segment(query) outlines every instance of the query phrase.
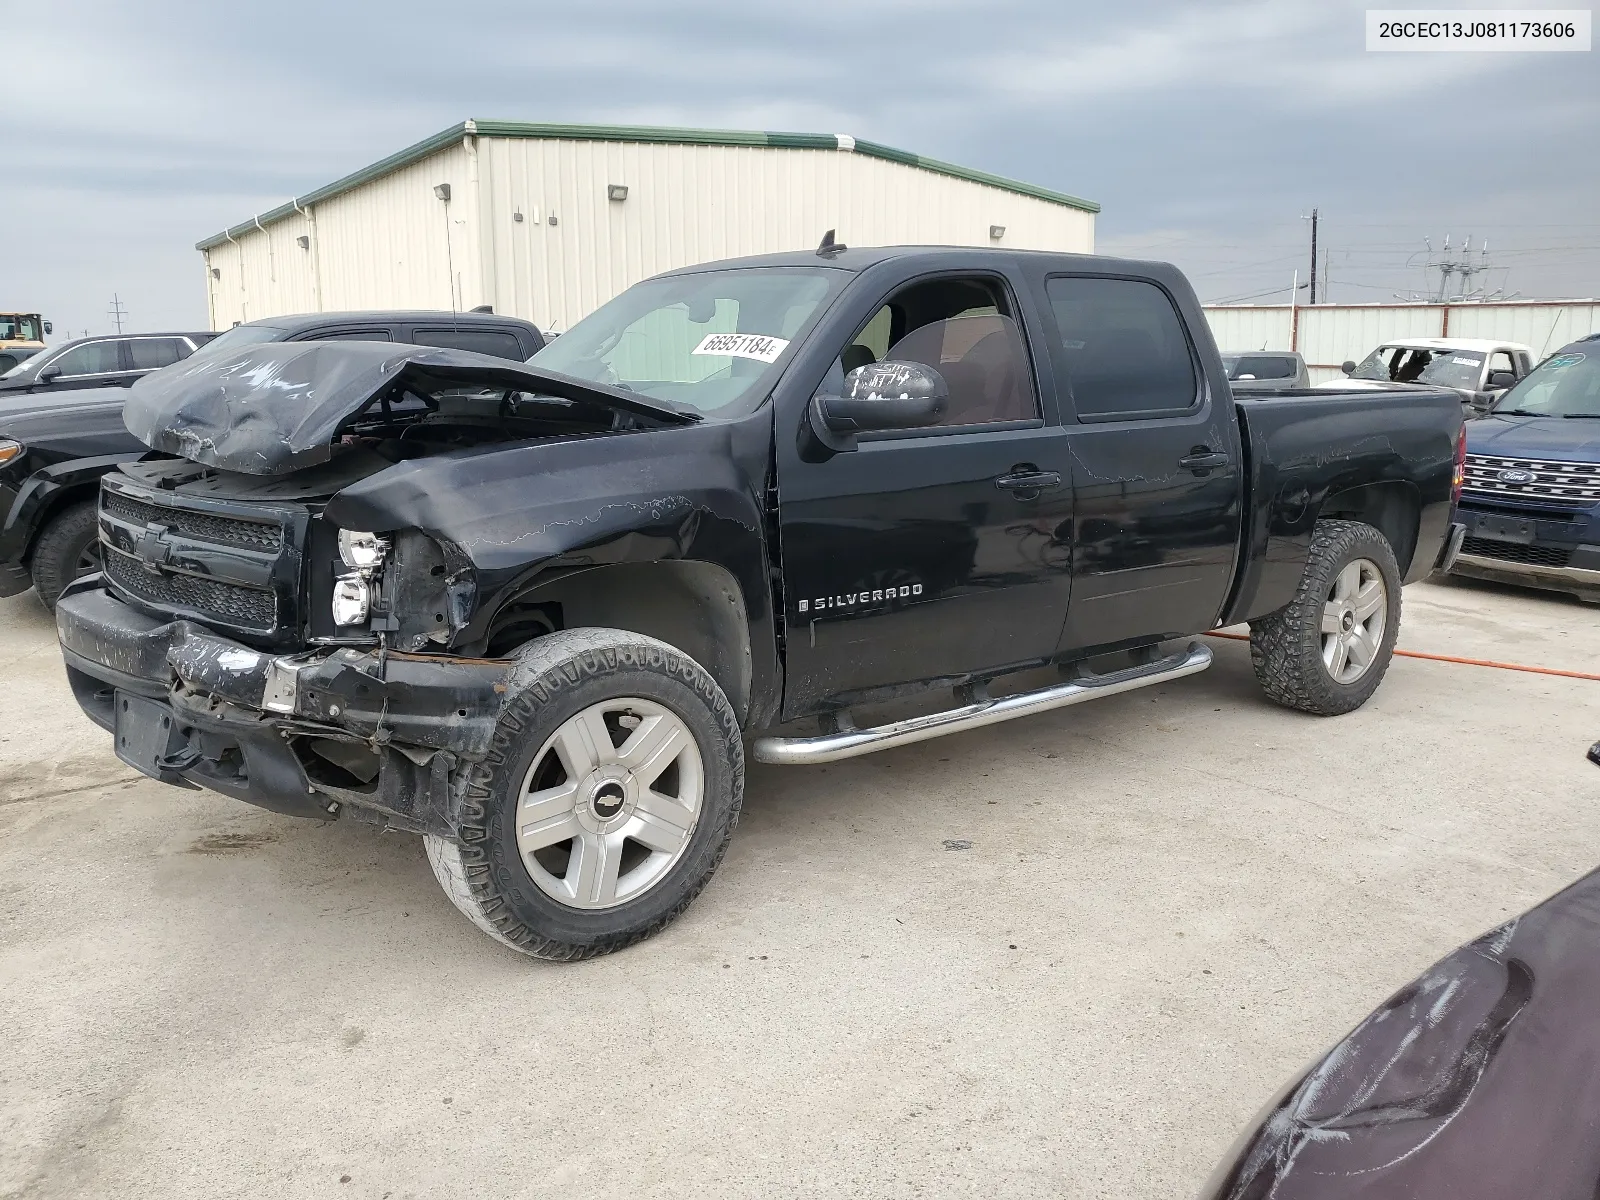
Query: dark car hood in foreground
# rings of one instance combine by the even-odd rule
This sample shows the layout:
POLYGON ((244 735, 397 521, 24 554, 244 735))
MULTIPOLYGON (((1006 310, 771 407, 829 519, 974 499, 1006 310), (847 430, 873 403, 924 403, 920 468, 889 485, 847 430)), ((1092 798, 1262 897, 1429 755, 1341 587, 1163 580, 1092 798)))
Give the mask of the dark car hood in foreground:
POLYGON ((1527 913, 1457 950, 1390 998, 1274 1102, 1219 1167, 1201 1200, 1347 1200, 1398 1196, 1416 1200, 1550 1200, 1596 1196, 1600 1175, 1600 876, 1598 870, 1527 913))
POLYGON ((621 389, 592 384, 558 373, 466 351, 353 341, 270 343, 214 356, 199 356, 146 376, 130 387, 123 417, 130 432, 147 445, 219 469, 262 475, 283 474, 330 459, 332 444, 347 421, 382 394, 409 390, 424 394, 465 387, 493 387, 564 398, 647 419, 656 424, 687 424, 697 419, 653 404, 621 389))
POLYGON ((1600 463, 1600 419, 1570 419, 1558 417, 1524 417, 1489 414, 1466 424, 1468 452, 1502 457, 1564 462, 1600 463))

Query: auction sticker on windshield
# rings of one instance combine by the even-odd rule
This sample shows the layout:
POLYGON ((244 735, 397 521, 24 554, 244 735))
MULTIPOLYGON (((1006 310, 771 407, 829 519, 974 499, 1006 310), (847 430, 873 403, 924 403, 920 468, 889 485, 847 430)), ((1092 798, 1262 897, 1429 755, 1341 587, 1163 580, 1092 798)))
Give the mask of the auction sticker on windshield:
POLYGON ((1586 360, 1586 355, 1582 353, 1573 353, 1554 356, 1544 364, 1547 369, 1556 370, 1574 365, 1586 360))
POLYGON ((750 359, 770 364, 790 345, 787 339, 763 335, 731 333, 708 334, 691 353, 698 355, 719 355, 750 359))

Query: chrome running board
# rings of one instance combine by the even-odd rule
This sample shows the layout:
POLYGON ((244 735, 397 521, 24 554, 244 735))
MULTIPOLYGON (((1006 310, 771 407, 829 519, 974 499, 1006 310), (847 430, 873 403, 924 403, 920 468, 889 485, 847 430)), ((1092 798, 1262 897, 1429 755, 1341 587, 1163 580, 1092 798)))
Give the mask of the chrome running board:
POLYGON ((863 729, 850 726, 847 715, 841 714, 837 732, 806 738, 760 737, 754 743, 755 757, 762 762, 785 765, 805 765, 832 762, 1109 696, 1198 673, 1212 664, 1211 649, 1197 643, 1177 653, 1148 664, 1099 675, 1086 675, 1050 687, 995 699, 976 688, 977 700, 956 708, 863 729))

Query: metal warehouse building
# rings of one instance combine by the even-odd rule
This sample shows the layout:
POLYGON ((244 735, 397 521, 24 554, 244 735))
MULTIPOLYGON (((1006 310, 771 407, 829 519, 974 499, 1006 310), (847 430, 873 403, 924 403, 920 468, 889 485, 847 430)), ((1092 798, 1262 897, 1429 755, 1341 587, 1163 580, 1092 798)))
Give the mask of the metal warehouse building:
POLYGON ((576 126, 468 120, 355 173, 202 241, 212 328, 289 312, 387 308, 469 309, 484 304, 559 331, 641 278, 678 266, 743 255, 814 247, 829 227, 850 245, 947 244, 1092 252, 1096 203, 841 135, 717 131, 643 127, 576 126))

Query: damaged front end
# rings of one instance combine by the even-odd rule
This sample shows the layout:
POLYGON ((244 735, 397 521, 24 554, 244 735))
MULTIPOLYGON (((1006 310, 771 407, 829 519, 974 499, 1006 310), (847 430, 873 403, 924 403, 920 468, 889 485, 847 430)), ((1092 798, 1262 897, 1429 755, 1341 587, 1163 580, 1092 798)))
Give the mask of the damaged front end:
POLYGON ((339 526, 329 508, 347 488, 430 459, 468 460, 515 443, 527 447, 689 423, 692 419, 599 386, 469 353, 368 344, 261 346, 145 378, 132 390, 125 416, 130 429, 157 450, 183 455, 129 464, 103 481, 99 518, 104 571, 70 587, 57 606, 58 633, 71 685, 87 715, 114 734, 117 756, 146 775, 181 786, 201 786, 275 811, 324 819, 346 812, 393 828, 455 837, 466 765, 485 756, 518 660, 479 657, 461 643, 479 604, 480 572, 469 551, 446 532, 399 525, 358 530, 339 526))
POLYGON ((75 585, 58 607, 58 630, 70 684, 84 712, 114 735, 117 756, 145 774, 169 783, 207 788, 282 813, 327 819, 345 810, 393 828, 455 836, 459 798, 451 790, 460 764, 484 756, 517 662, 330 646, 277 656, 217 635, 192 621, 162 621, 123 602, 91 579, 75 585))

